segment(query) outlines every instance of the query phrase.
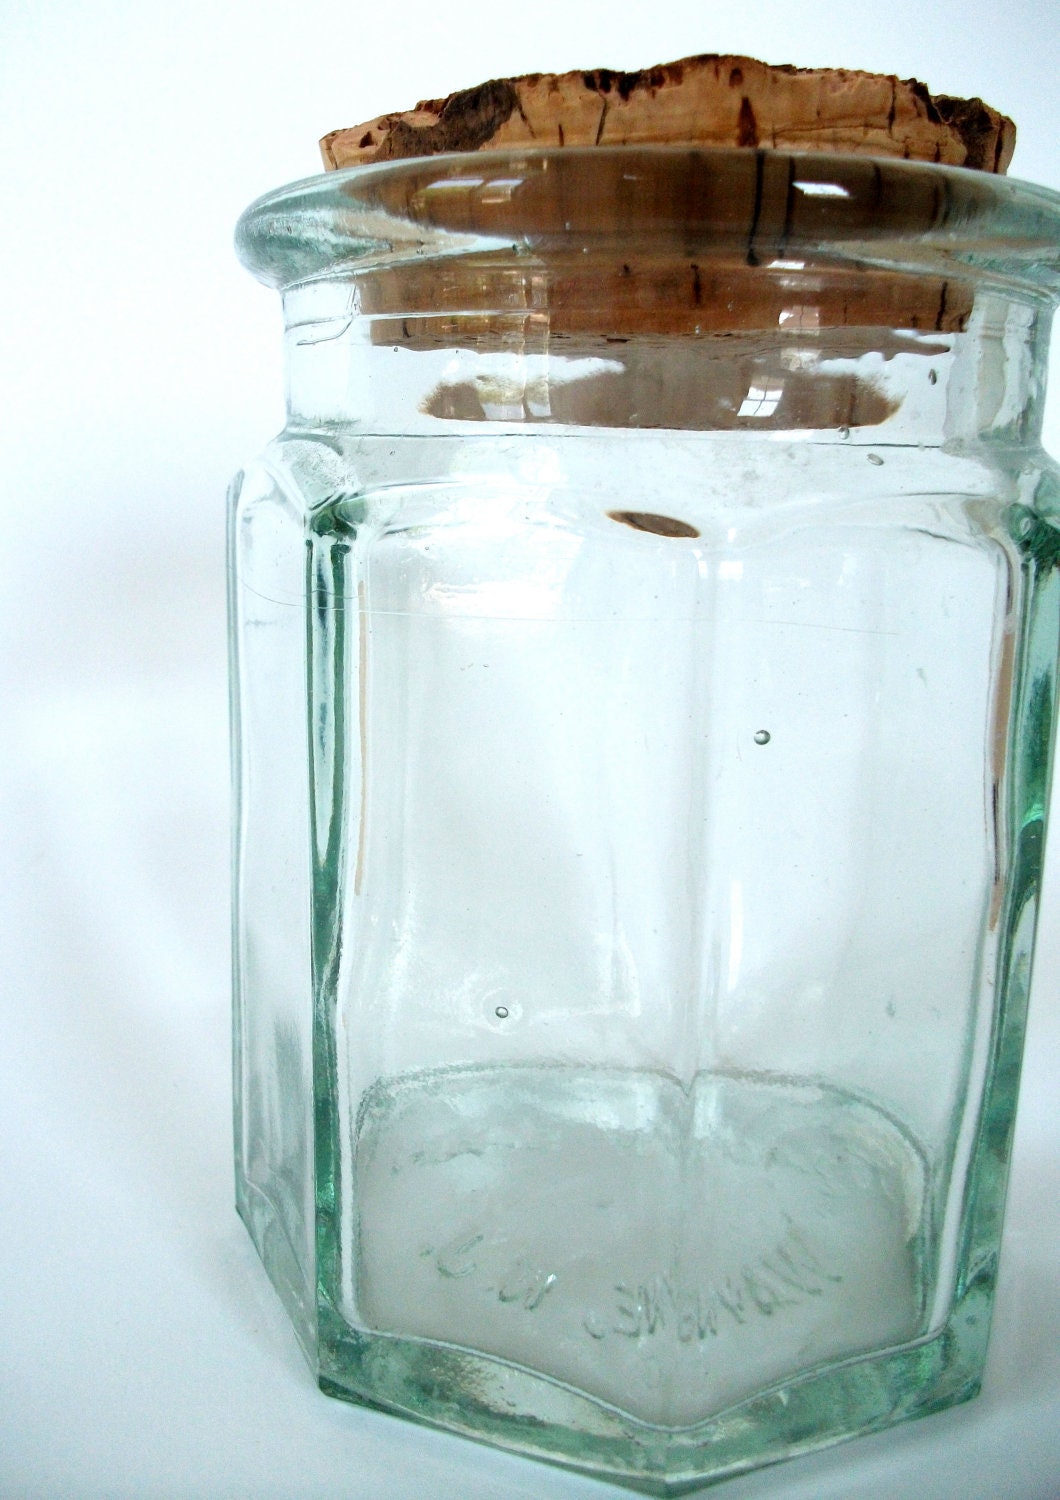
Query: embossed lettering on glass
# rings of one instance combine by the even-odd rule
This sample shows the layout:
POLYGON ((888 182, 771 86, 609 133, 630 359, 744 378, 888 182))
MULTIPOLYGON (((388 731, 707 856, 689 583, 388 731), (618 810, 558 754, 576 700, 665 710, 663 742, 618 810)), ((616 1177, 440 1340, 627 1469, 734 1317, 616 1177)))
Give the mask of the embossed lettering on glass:
POLYGON ((285 298, 288 424, 232 487, 231 562, 236 765, 236 1109, 239 1206, 325 1390, 664 1494, 968 1398, 978 1389, 988 1336, 1042 861, 1060 616, 1056 470, 1038 447, 1046 334, 1057 293, 1060 199, 1024 185, 931 166, 770 153, 628 148, 439 158, 367 167, 300 184, 258 202, 240 222, 242 258, 285 298))

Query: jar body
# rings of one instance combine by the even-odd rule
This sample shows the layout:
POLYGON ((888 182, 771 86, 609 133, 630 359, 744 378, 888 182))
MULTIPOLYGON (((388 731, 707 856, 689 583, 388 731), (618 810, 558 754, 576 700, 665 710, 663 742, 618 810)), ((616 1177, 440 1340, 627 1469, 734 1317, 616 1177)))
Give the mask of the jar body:
MULTIPOLYGON (((1033 939, 1052 734, 1060 592, 1053 470, 1012 429, 930 444, 871 423, 769 428, 789 374, 743 386, 744 425, 617 423, 609 369, 571 367, 569 352, 448 347, 423 398, 390 423, 303 412, 234 489, 232 539, 237 759, 237 1155, 241 1208, 325 1388, 638 1485, 669 1492, 974 1395, 985 1354, 1033 939), (608 420, 546 420, 580 379, 608 420)), ((429 351, 335 330, 339 292, 321 318, 288 318, 306 358, 342 361, 344 391, 401 390, 385 361, 430 364, 429 351)), ((991 335, 980 329, 889 355, 908 409, 960 403, 962 358, 981 370, 991 335)), ((662 358, 673 412, 675 350, 650 343, 645 363, 618 356, 642 414, 662 358)), ((698 374, 701 406, 719 385, 698 374)))

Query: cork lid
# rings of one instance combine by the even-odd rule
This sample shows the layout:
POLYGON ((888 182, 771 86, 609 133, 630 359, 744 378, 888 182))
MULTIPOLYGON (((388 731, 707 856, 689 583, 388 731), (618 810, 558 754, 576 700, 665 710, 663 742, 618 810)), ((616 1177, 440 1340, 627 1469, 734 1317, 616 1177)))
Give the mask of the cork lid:
POLYGON ((470 313, 497 312, 506 297, 548 314, 553 333, 674 334, 774 328, 795 317, 826 327, 865 326, 960 331, 974 302, 972 281, 942 257, 921 252, 950 220, 955 191, 945 177, 884 175, 884 164, 921 163, 995 181, 1007 168, 1016 142, 1014 122, 981 100, 932 94, 920 81, 849 70, 773 66, 749 57, 704 54, 630 73, 606 69, 497 79, 326 135, 320 144, 327 169, 368 168, 350 195, 375 200, 388 216, 472 240, 493 234, 499 247, 507 237, 534 255, 534 275, 517 266, 512 287, 487 272, 480 254, 445 268, 424 244, 420 262, 362 289, 362 307, 402 318, 402 340, 435 337, 439 295, 462 314, 461 330, 489 340, 497 318, 469 320, 470 313), (439 157, 454 165, 447 179, 402 176, 400 168, 432 168, 439 157), (472 169, 456 168, 471 152, 482 159, 472 169))
POLYGON ((513 349, 532 337, 554 348, 642 338, 796 337, 823 343, 858 328, 875 348, 884 329, 952 336, 967 327, 979 286, 991 278, 1035 296, 1056 294, 1056 204, 1048 193, 1003 179, 1016 140, 1013 122, 981 101, 934 96, 918 81, 844 70, 774 67, 745 57, 704 55, 637 72, 534 74, 492 82, 324 136, 320 147, 333 174, 283 190, 249 209, 239 231, 240 254, 261 279, 286 287, 323 277, 350 280, 352 300, 373 341, 411 348, 513 349))
POLYGON ((756 148, 896 157, 1003 174, 1012 158, 1016 134, 1013 122, 981 100, 931 94, 920 81, 842 69, 816 69, 770 65, 748 57, 704 54, 630 73, 607 69, 498 79, 325 135, 320 144, 327 170, 401 159, 470 151, 656 144, 756 148))

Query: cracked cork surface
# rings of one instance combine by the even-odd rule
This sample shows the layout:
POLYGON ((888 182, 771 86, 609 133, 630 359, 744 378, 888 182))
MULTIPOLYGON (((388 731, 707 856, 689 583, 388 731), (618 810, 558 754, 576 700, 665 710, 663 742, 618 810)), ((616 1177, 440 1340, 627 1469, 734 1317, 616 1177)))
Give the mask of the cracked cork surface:
POLYGON ((1016 133, 1013 122, 981 100, 931 94, 919 80, 840 69, 810 69, 771 65, 746 57, 705 54, 634 72, 599 69, 494 80, 324 136, 320 144, 325 167, 330 170, 367 163, 487 149, 661 144, 834 152, 926 161, 1002 174, 1012 158, 1016 133))

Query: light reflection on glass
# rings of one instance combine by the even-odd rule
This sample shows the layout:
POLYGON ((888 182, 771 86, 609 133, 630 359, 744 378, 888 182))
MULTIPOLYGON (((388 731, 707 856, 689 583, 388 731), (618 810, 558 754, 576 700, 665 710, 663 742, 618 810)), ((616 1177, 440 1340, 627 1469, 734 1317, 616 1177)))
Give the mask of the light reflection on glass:
POLYGON ((810 197, 850 198, 851 194, 847 188, 839 184, 824 182, 795 182, 793 185, 796 190, 810 197))
POLYGON ((437 180, 425 185, 422 191, 426 194, 451 190, 460 190, 467 191, 484 185, 484 179, 476 177, 451 177, 437 180))
POLYGON ((509 202, 515 191, 522 185, 524 178, 497 178, 487 183, 479 196, 479 201, 483 204, 500 203, 509 202))
POLYGON ((747 418, 762 419, 774 416, 783 394, 783 387, 760 387, 752 384, 737 414, 738 418, 747 418))
POLYGON ((817 306, 800 304, 782 310, 779 316, 778 323, 781 328, 793 330, 816 329, 820 326, 820 311, 817 306))

